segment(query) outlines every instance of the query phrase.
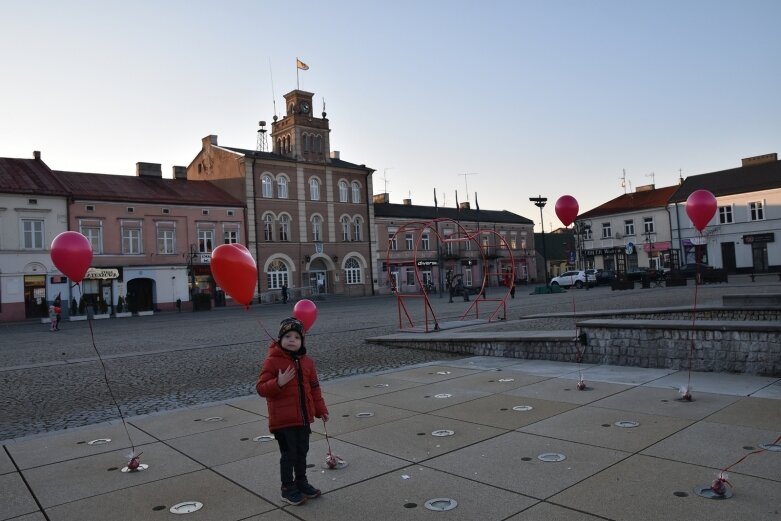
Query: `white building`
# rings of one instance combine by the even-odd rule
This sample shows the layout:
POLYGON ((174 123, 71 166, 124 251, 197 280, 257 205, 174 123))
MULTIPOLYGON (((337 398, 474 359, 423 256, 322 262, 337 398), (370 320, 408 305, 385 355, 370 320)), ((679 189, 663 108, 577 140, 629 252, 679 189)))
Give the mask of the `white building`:
POLYGON ((65 303, 68 292, 68 281, 53 265, 50 255, 50 245, 58 234, 67 230, 67 191, 57 180, 49 168, 40 158, 40 153, 35 151, 33 159, 0 158, 0 322, 13 321, 46 316, 48 307, 59 293, 65 303))
POLYGON ((682 252, 681 263, 694 262, 699 253, 699 260, 716 268, 724 268, 730 273, 753 273, 773 271, 781 271, 781 243, 777 242, 775 235, 781 228, 781 163, 775 153, 743 159, 741 167, 688 177, 670 199, 670 212, 672 219, 672 237, 675 244, 682 252), (689 195, 699 189, 706 189, 715 194, 719 208, 701 235, 695 228, 685 212, 686 200, 689 195), (703 244, 697 249, 698 241, 703 244))

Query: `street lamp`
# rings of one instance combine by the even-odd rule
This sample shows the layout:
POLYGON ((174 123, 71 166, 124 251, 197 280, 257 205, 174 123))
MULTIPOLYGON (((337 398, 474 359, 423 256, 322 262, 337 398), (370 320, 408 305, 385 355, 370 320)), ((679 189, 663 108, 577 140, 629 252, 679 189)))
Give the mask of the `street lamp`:
POLYGON ((545 278, 545 282, 546 288, 548 285, 549 278, 548 273, 547 258, 544 227, 543 216, 542 210, 546 204, 547 198, 540 196, 536 198, 529 198, 530 202, 532 202, 540 209, 541 223, 541 228, 543 248, 543 258, 545 278))

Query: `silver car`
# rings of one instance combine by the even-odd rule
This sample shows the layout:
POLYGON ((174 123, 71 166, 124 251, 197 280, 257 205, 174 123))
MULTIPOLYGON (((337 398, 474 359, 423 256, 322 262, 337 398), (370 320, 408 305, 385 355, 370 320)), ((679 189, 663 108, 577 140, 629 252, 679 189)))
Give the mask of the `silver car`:
POLYGON ((551 278, 550 285, 557 285, 563 287, 569 287, 573 286, 577 288, 581 288, 585 286, 586 282, 586 273, 582 270, 577 270, 575 271, 568 271, 558 276, 551 278))

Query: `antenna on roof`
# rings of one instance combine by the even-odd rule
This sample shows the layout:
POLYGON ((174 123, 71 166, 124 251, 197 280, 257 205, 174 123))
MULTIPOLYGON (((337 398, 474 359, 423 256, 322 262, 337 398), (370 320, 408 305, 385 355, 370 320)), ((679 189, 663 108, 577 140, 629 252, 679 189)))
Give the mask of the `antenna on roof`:
POLYGON ((645 177, 650 177, 652 181, 652 183, 655 187, 655 174, 654 172, 650 172, 650 173, 645 175, 645 177))
POLYGON ((278 120, 277 115, 274 90, 273 79, 273 72, 271 66, 271 61, 269 56, 269 61, 270 77, 272 94, 273 114, 274 121, 278 120))
POLYGON ((682 184, 683 182, 682 171, 683 170, 679 168, 679 184, 682 184))
POLYGON ((622 177, 620 178, 621 182, 621 186, 624 190, 624 194, 626 194, 626 176, 625 169, 622 169, 622 177))
POLYGON ((388 168, 384 168, 383 170, 383 174, 382 179, 384 182, 384 193, 388 193, 387 187, 388 181, 387 175, 387 171, 392 169, 394 168, 390 167, 388 168))

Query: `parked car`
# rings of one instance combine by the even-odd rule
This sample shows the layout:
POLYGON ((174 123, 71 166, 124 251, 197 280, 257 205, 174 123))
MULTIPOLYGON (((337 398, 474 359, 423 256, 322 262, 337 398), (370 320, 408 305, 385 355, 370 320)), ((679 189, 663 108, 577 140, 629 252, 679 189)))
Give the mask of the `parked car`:
POLYGON ((600 285, 604 284, 609 285, 611 281, 615 278, 616 275, 614 270, 606 269, 596 269, 596 284, 600 285))
POLYGON ((591 287, 595 286, 598 284, 597 275, 597 270, 595 269, 586 269, 585 272, 588 283, 591 287))
POLYGON ((694 277, 696 273, 703 273, 704 271, 712 269, 712 267, 704 263, 689 263, 681 266, 681 267, 678 271, 684 276, 688 278, 694 277))
POLYGON ((577 288, 582 288, 586 283, 586 273, 582 270, 575 271, 568 271, 558 276, 551 278, 550 285, 557 285, 563 287, 569 287, 574 286, 577 288))
POLYGON ((634 281, 641 281, 647 274, 649 268, 641 267, 637 267, 629 271, 626 272, 626 279, 634 281))

